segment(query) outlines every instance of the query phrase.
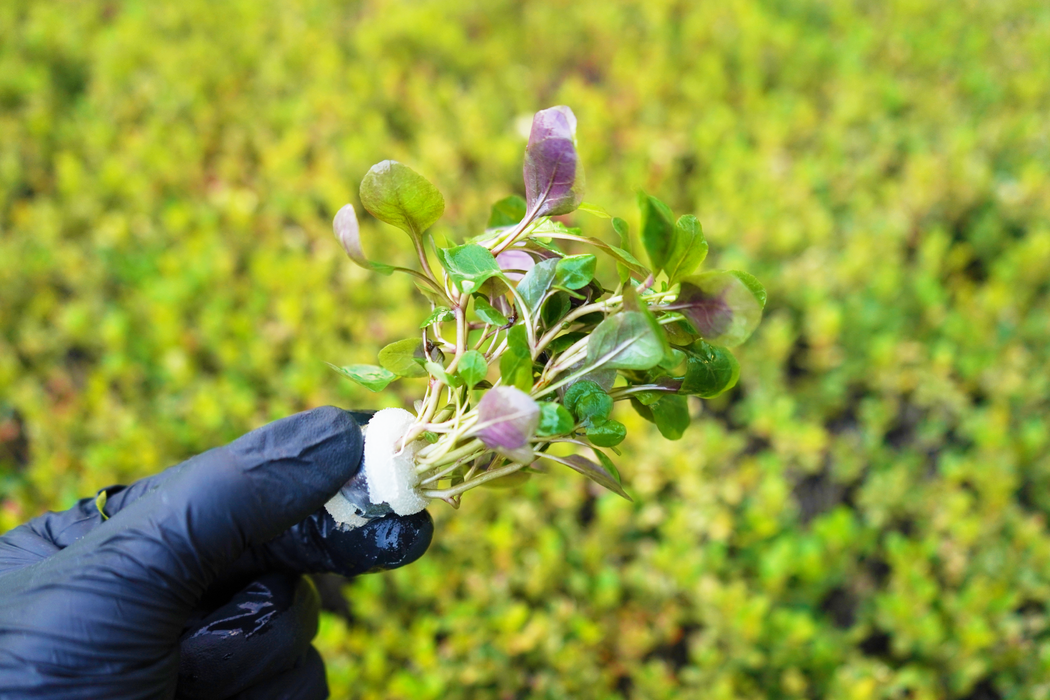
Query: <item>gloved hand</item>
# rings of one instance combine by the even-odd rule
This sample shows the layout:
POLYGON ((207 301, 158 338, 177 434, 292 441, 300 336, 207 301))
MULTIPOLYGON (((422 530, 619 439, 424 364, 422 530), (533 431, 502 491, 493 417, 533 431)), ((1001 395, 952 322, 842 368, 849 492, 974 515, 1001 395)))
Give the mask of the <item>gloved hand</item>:
POLYGON ((420 558, 430 543, 434 526, 426 511, 407 517, 389 516, 352 531, 340 530, 322 506, 358 470, 362 452, 361 432, 351 413, 329 406, 282 419, 130 486, 108 488, 104 521, 93 498, 83 499, 72 510, 41 516, 0 537, 0 698, 327 698, 323 661, 310 643, 317 630, 319 595, 302 573, 334 572, 346 576, 401 566, 420 558))

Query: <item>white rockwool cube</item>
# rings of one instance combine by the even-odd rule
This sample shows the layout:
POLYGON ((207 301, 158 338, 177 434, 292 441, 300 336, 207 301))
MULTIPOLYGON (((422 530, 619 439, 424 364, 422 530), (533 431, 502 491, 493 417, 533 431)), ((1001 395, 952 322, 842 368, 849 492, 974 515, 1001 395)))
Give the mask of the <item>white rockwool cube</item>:
MULTIPOLYGON (((401 408, 389 408, 378 411, 362 429, 365 441, 362 468, 368 488, 368 496, 373 504, 387 503, 397 515, 410 515, 423 510, 431 501, 417 491, 419 477, 415 462, 415 454, 426 444, 420 440, 414 441, 399 451, 402 439, 415 421, 413 414, 401 408)), ((356 506, 339 493, 324 505, 335 521, 353 528, 365 524, 368 519, 360 516, 356 506)))

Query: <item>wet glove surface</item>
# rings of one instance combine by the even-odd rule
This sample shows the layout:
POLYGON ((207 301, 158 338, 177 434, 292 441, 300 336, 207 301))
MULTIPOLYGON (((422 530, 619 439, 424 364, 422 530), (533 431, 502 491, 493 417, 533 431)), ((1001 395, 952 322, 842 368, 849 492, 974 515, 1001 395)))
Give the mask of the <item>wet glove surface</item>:
POLYGON ((0 537, 0 698, 324 698, 328 695, 321 658, 310 643, 317 630, 319 595, 304 574, 330 572, 346 576, 402 566, 424 554, 434 529, 426 511, 409 517, 388 516, 353 531, 340 530, 322 506, 359 468, 363 443, 355 416, 364 421, 368 416, 326 407, 288 417, 127 487, 107 488, 106 521, 91 497, 66 512, 44 514, 0 537))

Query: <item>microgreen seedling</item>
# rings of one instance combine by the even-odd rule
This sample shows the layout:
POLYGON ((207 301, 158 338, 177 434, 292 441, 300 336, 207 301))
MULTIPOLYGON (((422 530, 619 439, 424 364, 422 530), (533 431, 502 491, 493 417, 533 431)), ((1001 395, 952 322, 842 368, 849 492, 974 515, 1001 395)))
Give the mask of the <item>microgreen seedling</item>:
POLYGON ((462 494, 481 484, 507 482, 535 470, 531 467, 540 457, 575 470, 626 499, 618 471, 605 451, 622 442, 627 428, 611 414, 615 403, 626 400, 667 439, 679 439, 691 421, 686 396, 713 398, 736 384, 740 367, 729 349, 745 341, 759 323, 766 293, 757 280, 747 272, 714 270, 696 273, 708 250, 699 221, 690 214, 677 219, 659 199, 640 193, 641 229, 638 237, 651 265, 647 268, 634 255, 627 223, 581 200, 584 180, 576 149, 576 119, 569 107, 559 106, 536 113, 524 158, 525 199, 512 195, 494 204, 485 233, 460 245, 437 246, 427 231, 444 211, 444 198, 430 182, 403 164, 387 160, 373 167, 361 181, 360 202, 373 216, 409 235, 420 269, 390 266, 366 259, 354 207, 348 203, 335 216, 334 231, 353 263, 384 274, 399 271, 411 275, 432 306, 417 336, 393 342, 379 351, 379 365, 348 365, 335 369, 374 392, 401 378, 427 380, 414 414, 397 408, 378 412, 365 428, 365 467, 328 506, 336 519, 351 526, 390 511, 404 515, 419 511, 434 498, 458 507, 462 494), (577 211, 608 220, 617 244, 588 236, 554 218, 577 211), (549 447, 563 442, 590 454, 552 454, 549 447))

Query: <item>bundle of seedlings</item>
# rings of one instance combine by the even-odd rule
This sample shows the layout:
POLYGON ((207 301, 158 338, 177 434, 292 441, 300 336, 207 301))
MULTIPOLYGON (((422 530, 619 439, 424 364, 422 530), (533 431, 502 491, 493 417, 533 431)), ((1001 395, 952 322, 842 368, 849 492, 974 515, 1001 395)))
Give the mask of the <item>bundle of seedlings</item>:
POLYGON ((419 258, 419 270, 368 261, 363 251, 354 207, 348 203, 335 215, 334 232, 353 262, 377 273, 407 272, 432 305, 416 336, 389 344, 380 351, 377 365, 332 366, 348 378, 376 392, 400 378, 426 378, 426 389, 412 412, 394 407, 376 412, 365 427, 364 467, 327 506, 336 520, 351 528, 387 513, 412 514, 438 498, 457 508, 463 493, 483 484, 517 482, 528 477, 539 457, 572 469, 627 499, 620 477, 609 454, 626 437, 625 425, 611 416, 614 403, 626 400, 667 439, 679 439, 691 420, 686 397, 713 398, 736 384, 740 367, 729 349, 745 341, 760 321, 765 301, 765 289, 747 272, 715 270, 696 273, 708 250, 699 221, 690 214, 677 219, 661 201, 640 192, 641 226, 638 238, 651 264, 647 268, 633 254, 627 222, 581 200, 584 178, 576 150, 576 119, 569 107, 559 106, 536 113, 524 157, 525 198, 510 196, 494 204, 485 233, 461 245, 437 246, 427 231, 444 212, 444 198, 431 183, 404 164, 387 160, 372 167, 360 184, 360 202, 374 217, 407 233, 419 258), (609 221, 619 246, 586 235, 554 218, 579 210, 609 221), (566 454, 554 445, 567 445, 583 453, 566 454))

